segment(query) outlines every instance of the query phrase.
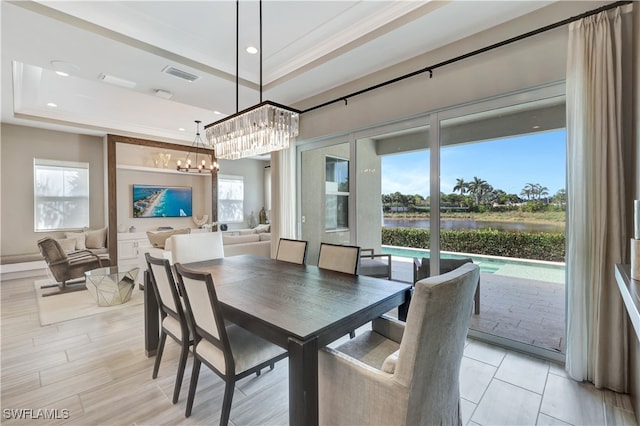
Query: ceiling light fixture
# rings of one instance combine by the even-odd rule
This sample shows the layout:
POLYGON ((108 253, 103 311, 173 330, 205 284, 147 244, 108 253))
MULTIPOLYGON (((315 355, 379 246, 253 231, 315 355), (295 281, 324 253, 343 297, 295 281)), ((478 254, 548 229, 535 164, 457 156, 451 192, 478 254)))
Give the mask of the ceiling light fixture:
POLYGON ((231 159, 237 159, 264 154, 288 148, 291 139, 298 135, 299 121, 299 111, 270 101, 262 101, 262 0, 259 1, 260 61, 260 103, 238 113, 239 74, 238 69, 239 45, 239 1, 236 0, 236 113, 206 126, 206 135, 218 158, 231 159))
POLYGON ((193 152, 189 150, 184 166, 181 160, 177 160, 177 170, 181 172, 190 173, 211 173, 219 171, 219 166, 216 160, 215 153, 207 155, 207 151, 211 149, 206 148, 201 138, 199 130, 200 120, 195 120, 196 126, 196 135, 192 146, 193 152), (195 162, 193 166, 190 157, 192 153, 195 153, 195 162), (199 155, 203 156, 201 162, 199 162, 199 155), (209 165, 206 164, 207 157, 209 157, 209 165))
POLYGON ((122 87, 133 89, 136 85, 136 83, 128 80, 113 76, 102 73, 98 75, 98 79, 108 83, 122 87))
POLYGON ((250 46, 246 48, 247 53, 251 54, 255 54, 258 53, 258 49, 257 48, 253 46, 250 46))

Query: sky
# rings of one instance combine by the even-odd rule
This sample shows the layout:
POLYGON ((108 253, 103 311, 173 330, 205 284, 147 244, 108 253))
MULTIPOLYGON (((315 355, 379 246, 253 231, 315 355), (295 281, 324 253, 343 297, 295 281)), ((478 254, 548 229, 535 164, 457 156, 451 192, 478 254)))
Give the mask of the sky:
MULTIPOLYGON (((458 178, 462 178, 466 182, 472 181, 475 176, 486 181, 496 189, 501 189, 510 194, 519 194, 527 183, 539 184, 548 188, 549 195, 553 195, 560 189, 566 188, 566 134, 565 129, 554 131, 445 147, 441 151, 441 192, 447 194, 452 193, 458 178)), ((419 194, 425 197, 429 196, 429 150, 382 156, 382 194, 398 192, 405 194, 419 194)))

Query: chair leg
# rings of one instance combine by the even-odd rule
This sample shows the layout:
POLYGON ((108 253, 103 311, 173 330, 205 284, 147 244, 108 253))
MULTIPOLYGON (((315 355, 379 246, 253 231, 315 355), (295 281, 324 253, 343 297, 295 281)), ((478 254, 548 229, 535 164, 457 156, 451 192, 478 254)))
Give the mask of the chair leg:
POLYGON ((200 369, 201 361, 194 356, 193 366, 187 402, 185 413, 185 417, 190 417, 194 400, 195 392, 197 385, 198 377, 200 369))
POLYGON ((173 403, 177 403, 183 379, 188 354, 189 350, 189 341, 184 341, 186 342, 182 342, 182 346, 178 369, 175 386, 174 388, 173 403))
POLYGON ((235 385, 235 381, 233 378, 229 378, 226 382, 225 391, 222 410, 220 420, 220 426, 226 426, 229 420, 232 401, 234 392, 235 385))
POLYGON ((152 379, 156 379, 158 373, 161 360, 166 340, 167 335, 165 331, 163 330, 162 329, 161 333, 155 360, 152 375, 152 379))

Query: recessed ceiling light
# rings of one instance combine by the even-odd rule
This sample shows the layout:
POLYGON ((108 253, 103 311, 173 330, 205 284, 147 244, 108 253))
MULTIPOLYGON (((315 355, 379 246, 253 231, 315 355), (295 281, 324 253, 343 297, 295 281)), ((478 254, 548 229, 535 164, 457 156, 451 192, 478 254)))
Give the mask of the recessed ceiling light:
POLYGON ((67 77, 69 76, 69 74, 65 72, 61 71, 56 71, 56 74, 60 76, 67 77))
POLYGON ((250 46, 246 48, 246 51, 250 54, 254 54, 258 53, 258 49, 257 48, 253 46, 250 46))
POLYGON ((535 125, 531 128, 535 129, 539 129, 541 127, 539 125, 535 125))
POLYGON ((214 114, 221 115, 223 114, 221 112, 216 110, 215 112, 214 110, 214 114))
POLYGON ((182 132, 183 131, 185 131, 185 129, 181 127, 177 129, 182 132))
POLYGON ((52 108, 56 108, 57 106, 58 105, 52 102, 48 102, 50 103, 47 103, 47 106, 52 108))

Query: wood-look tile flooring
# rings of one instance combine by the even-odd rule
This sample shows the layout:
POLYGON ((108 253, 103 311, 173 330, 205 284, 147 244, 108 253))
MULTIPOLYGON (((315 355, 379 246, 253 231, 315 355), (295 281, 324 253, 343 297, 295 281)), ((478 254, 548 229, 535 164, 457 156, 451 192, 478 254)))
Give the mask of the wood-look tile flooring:
MULTIPOLYGON (((1 301, 1 423, 9 425, 56 424, 85 425, 165 425, 218 424, 224 383, 206 368, 202 368, 192 416, 186 420, 184 413, 191 364, 189 360, 178 404, 170 404, 177 363, 178 346, 169 338, 157 380, 150 379, 154 358, 145 357, 143 341, 143 306, 134 306, 93 316, 42 327, 39 323, 33 278, 4 281, 0 283, 1 301), (15 419, 15 415, 29 409, 38 419, 15 419), (45 419, 43 409, 58 419, 45 419)), ((473 425, 632 425, 636 423, 628 396, 597 390, 590 384, 577 383, 567 377, 561 366, 469 339, 460 371, 463 423, 473 425)), ((275 370, 241 380, 236 387, 231 415, 232 425, 282 425, 288 422, 288 368, 286 360, 276 364, 275 370)))

